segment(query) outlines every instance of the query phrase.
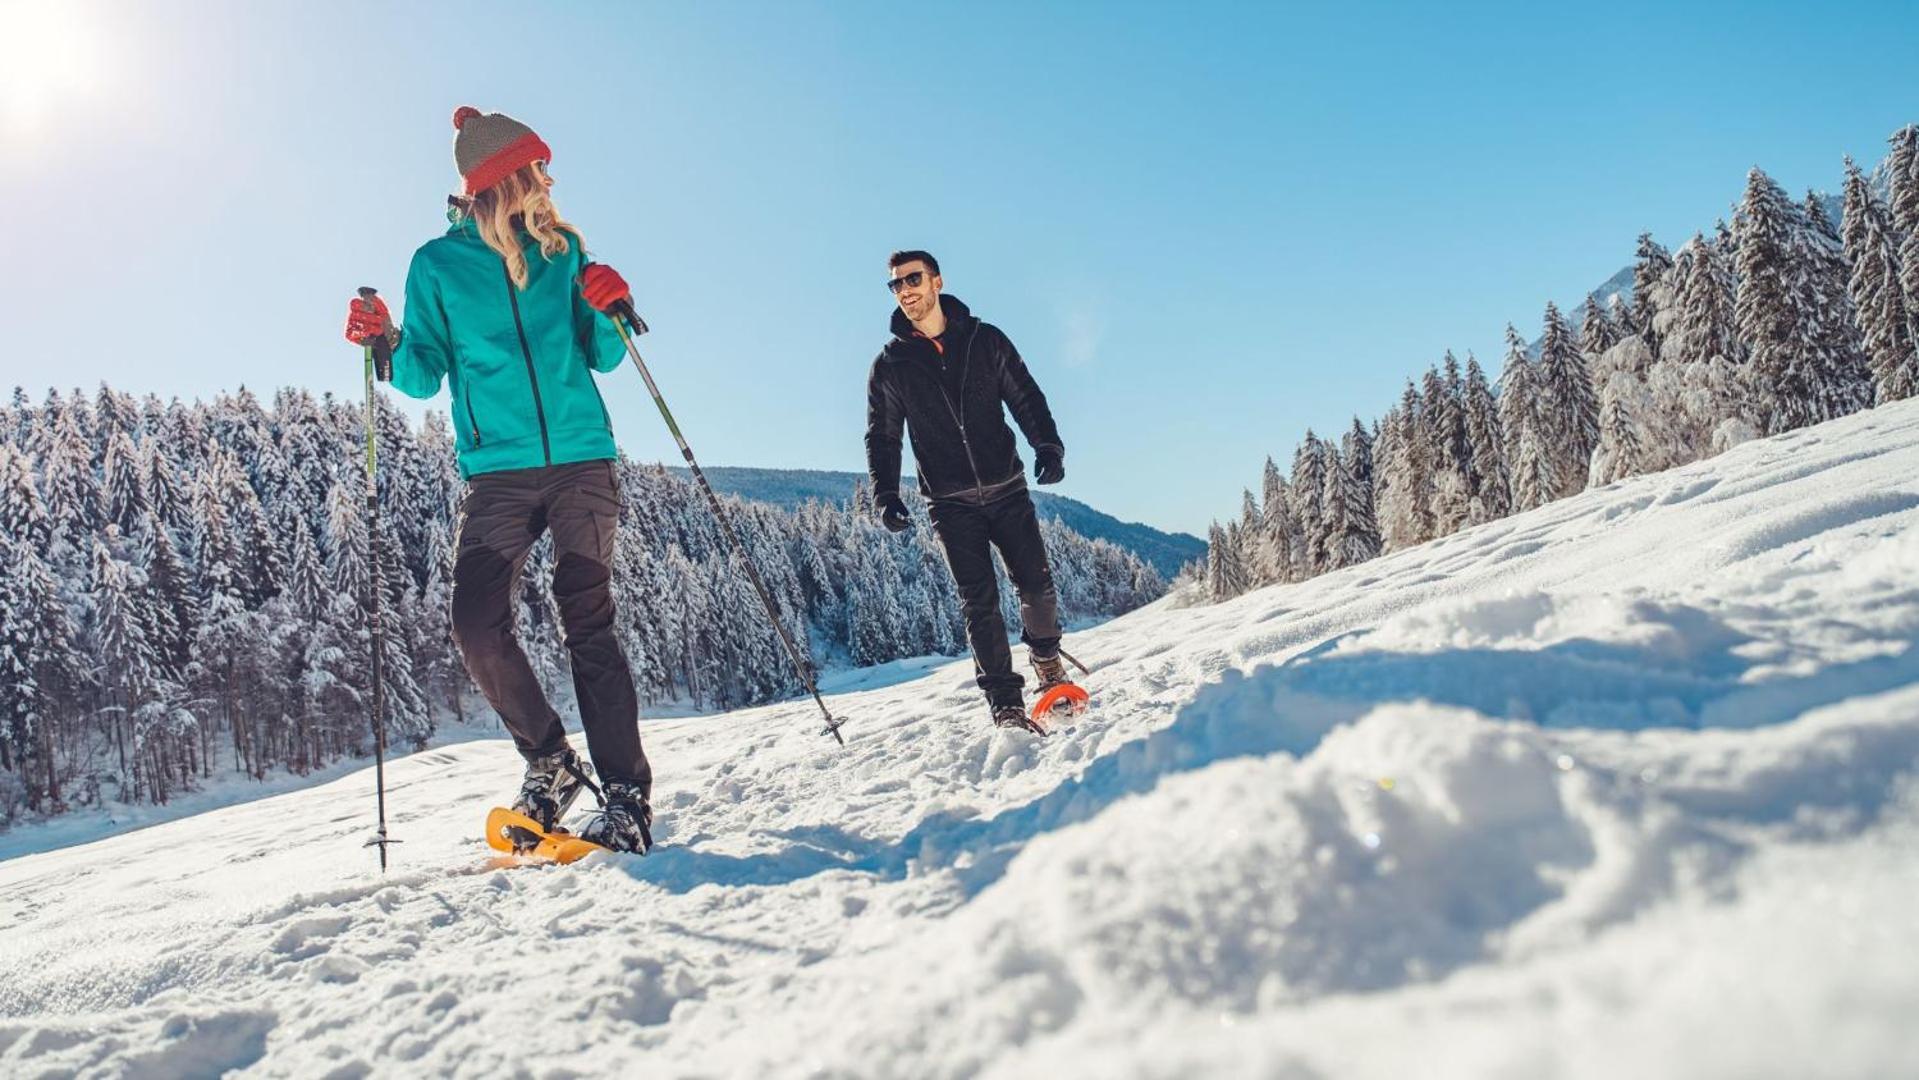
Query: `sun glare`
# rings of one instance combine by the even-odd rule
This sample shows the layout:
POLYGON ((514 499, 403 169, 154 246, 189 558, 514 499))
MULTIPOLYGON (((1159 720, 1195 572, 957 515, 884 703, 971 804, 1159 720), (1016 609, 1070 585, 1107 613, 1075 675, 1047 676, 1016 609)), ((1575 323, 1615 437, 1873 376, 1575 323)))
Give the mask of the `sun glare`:
POLYGON ((36 135, 51 125, 68 108, 97 96, 106 76, 100 37, 80 6, 61 0, 0 0, 0 130, 17 137, 36 135))

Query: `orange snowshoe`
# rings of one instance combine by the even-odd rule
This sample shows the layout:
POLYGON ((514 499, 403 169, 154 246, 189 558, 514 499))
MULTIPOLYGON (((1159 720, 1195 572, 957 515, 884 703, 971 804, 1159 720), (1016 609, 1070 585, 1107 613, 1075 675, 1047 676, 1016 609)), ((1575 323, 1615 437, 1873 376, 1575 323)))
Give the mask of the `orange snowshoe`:
POLYGON ((543 830, 534 819, 506 808, 493 808, 488 814, 485 837, 489 846, 498 851, 520 856, 563 864, 574 862, 592 852, 606 850, 599 845, 561 829, 543 830))
POLYGON ((1032 718, 1043 725, 1054 719, 1069 719, 1085 712, 1089 706, 1090 696, 1086 690, 1070 682, 1060 682, 1046 688, 1039 694, 1031 711, 1032 718))

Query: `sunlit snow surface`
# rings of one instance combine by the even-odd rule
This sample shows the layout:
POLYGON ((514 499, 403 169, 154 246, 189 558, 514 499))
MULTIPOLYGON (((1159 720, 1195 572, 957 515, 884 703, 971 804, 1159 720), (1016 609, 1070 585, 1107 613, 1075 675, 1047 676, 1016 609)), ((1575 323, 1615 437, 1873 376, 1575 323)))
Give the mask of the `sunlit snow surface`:
POLYGON ((1919 1048, 1919 404, 1910 402, 1739 449, 1710 462, 1617 485, 1310 582, 1187 611, 1159 605, 1074 637, 1068 647, 1094 665, 1095 712, 1045 742, 991 730, 964 663, 900 684, 834 694, 851 745, 822 740, 811 702, 648 724, 662 845, 650 858, 597 856, 570 868, 498 868, 477 834, 486 808, 511 796, 520 766, 503 739, 433 749, 389 765, 394 869, 382 878, 370 850, 371 772, 77 847, 0 861, 0 1074, 323 1075, 972 1076, 1804 1077, 1913 1075, 1919 1048))

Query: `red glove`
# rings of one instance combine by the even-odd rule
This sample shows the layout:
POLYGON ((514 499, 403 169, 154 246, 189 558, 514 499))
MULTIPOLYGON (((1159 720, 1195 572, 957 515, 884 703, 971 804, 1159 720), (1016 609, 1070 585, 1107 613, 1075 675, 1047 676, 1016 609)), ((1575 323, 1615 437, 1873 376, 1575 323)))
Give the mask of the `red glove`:
POLYGON ((616 303, 630 298, 630 289, 619 273, 608 265, 596 263, 586 266, 580 277, 580 281, 583 298, 594 309, 603 313, 608 312, 616 303))
POLYGON ((351 301, 344 335, 351 343, 362 346, 372 339, 389 335, 392 325, 389 311, 383 300, 376 296, 370 301, 358 298, 351 301))

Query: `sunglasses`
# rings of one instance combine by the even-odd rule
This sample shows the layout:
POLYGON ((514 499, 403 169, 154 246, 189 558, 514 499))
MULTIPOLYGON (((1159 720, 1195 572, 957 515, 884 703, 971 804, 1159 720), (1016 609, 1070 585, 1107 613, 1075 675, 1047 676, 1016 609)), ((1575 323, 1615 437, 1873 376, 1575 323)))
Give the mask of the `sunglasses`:
POLYGON ((899 293, 903 287, 919 287, 923 282, 926 276, 924 271, 915 271, 900 277, 888 279, 887 284, 888 290, 895 294, 899 293))

